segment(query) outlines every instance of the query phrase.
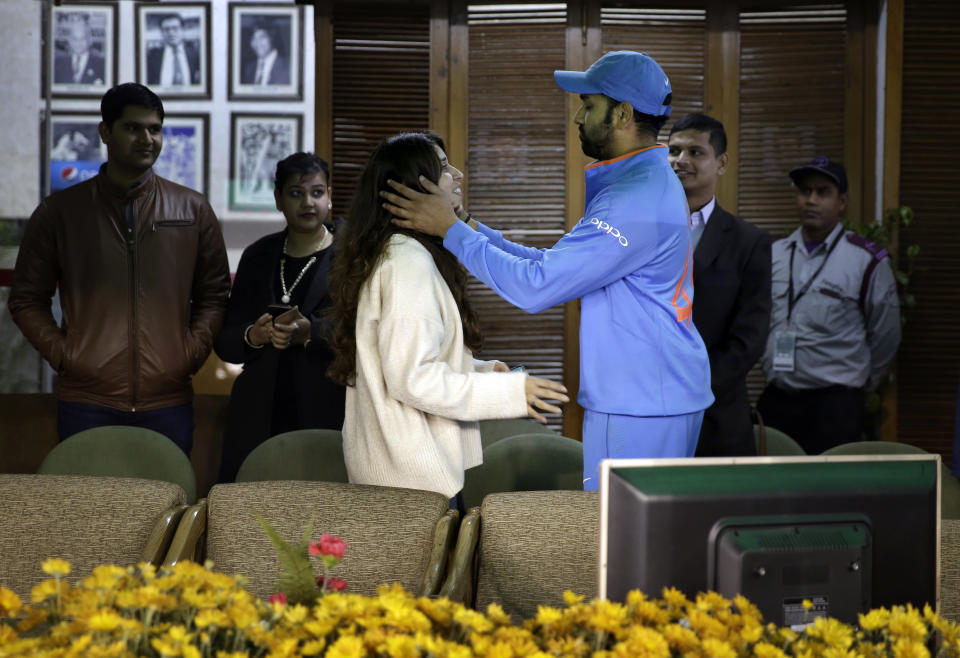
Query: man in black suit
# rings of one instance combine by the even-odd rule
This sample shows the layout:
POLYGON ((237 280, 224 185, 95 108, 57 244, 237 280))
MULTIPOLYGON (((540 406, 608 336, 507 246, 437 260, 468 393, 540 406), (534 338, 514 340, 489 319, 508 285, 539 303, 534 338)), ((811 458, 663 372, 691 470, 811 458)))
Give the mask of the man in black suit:
POLYGON ((91 50, 93 41, 89 24, 86 15, 78 14, 76 19, 70 21, 67 37, 67 53, 56 53, 54 65, 54 84, 104 84, 105 68, 105 62, 103 57, 98 55, 91 50))
POLYGON ((670 131, 668 160, 683 184, 691 211, 691 227, 694 244, 694 284, 693 321, 707 347, 711 370, 711 386, 716 400, 705 412, 696 454, 700 456, 735 456, 756 454, 745 376, 764 351, 770 324, 771 298, 771 237, 765 232, 716 205, 715 192, 718 181, 728 165, 725 130, 720 122, 704 114, 691 114, 676 122, 670 131))
POLYGON ((241 83, 245 84, 262 86, 267 85, 286 85, 290 83, 290 76, 289 63, 286 57, 282 56, 274 44, 273 36, 266 27, 258 25, 253 30, 251 37, 250 46, 254 57, 244 57, 241 75, 241 83))
POLYGON ((179 14, 171 13, 161 18, 160 25, 164 40, 163 46, 148 49, 147 55, 147 83, 152 85, 173 86, 200 84, 200 69, 198 47, 193 43, 184 41, 183 28, 183 19, 179 14))

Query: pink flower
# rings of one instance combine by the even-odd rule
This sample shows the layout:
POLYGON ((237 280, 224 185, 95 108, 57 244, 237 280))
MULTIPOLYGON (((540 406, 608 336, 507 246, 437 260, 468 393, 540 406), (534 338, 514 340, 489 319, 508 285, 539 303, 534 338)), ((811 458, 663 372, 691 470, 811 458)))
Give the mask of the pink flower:
POLYGON ((346 589, 348 583, 344 580, 336 577, 331 577, 326 587, 324 587, 325 581, 325 577, 321 575, 316 578, 317 586, 319 589, 329 591, 342 591, 346 589))
POLYGON ((345 550, 349 544, 338 537, 329 535, 325 533, 321 536, 319 544, 311 541, 310 550, 311 555, 315 555, 320 554, 335 557, 339 559, 343 558, 345 550))
POLYGON ((287 601, 286 593, 275 593, 269 597, 269 603, 273 604, 278 603, 282 605, 286 605, 287 601))
POLYGON ((334 577, 330 577, 328 584, 328 589, 332 591, 337 591, 339 592, 345 590, 347 586, 347 582, 345 580, 334 577))

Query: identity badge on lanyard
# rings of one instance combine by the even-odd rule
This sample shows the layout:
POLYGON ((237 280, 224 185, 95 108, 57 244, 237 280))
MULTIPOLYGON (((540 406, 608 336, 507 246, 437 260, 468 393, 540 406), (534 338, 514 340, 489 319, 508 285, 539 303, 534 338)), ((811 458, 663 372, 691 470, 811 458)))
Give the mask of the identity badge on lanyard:
POLYGON ((841 230, 827 252, 822 263, 794 297, 793 267, 796 243, 791 243, 791 250, 789 268, 787 328, 776 332, 774 338, 773 370, 781 372, 793 372, 795 368, 796 338, 797 334, 789 329, 792 311, 797 302, 809 289, 826 264, 827 260, 843 236, 845 231, 841 230))

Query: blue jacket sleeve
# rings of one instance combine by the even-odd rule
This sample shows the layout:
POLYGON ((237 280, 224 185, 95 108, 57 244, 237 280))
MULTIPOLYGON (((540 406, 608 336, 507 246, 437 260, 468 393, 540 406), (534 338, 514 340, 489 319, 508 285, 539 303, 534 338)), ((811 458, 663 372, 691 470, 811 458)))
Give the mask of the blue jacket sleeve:
MULTIPOLYGON (((461 223, 454 224, 445 235, 444 246, 458 257, 470 272, 510 303, 530 313, 536 313, 558 304, 578 298, 616 281, 639 269, 656 256, 658 237, 657 231, 642 231, 637 223, 632 224, 630 239, 607 218, 619 216, 622 223, 627 215, 602 209, 592 209, 589 221, 582 220, 550 249, 534 250, 535 255, 517 245, 498 247, 484 231, 478 232, 461 223)), ((676 232, 669 239, 681 240, 681 234, 676 232)))
POLYGON ((479 222, 478 223, 478 231, 487 237, 487 238, 493 246, 515 256, 532 260, 541 260, 545 250, 526 246, 515 243, 506 239, 501 232, 495 230, 479 222))

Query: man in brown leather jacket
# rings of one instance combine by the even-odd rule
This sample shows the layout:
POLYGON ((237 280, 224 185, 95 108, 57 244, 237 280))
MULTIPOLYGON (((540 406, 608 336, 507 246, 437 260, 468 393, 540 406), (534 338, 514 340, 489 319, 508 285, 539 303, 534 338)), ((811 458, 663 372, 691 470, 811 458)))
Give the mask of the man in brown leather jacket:
POLYGON ((191 376, 203 363, 222 324, 230 283, 226 252, 217 219, 203 195, 154 175, 152 168, 162 147, 163 106, 159 97, 143 85, 128 83, 110 89, 102 98, 99 131, 109 155, 97 176, 47 197, 31 216, 19 251, 8 305, 13 318, 26 337, 59 374, 58 430, 61 441, 81 430, 104 425, 142 426, 171 437, 188 455, 192 446, 193 422, 191 376), (63 321, 58 327, 51 310, 51 298, 59 285, 63 321))

